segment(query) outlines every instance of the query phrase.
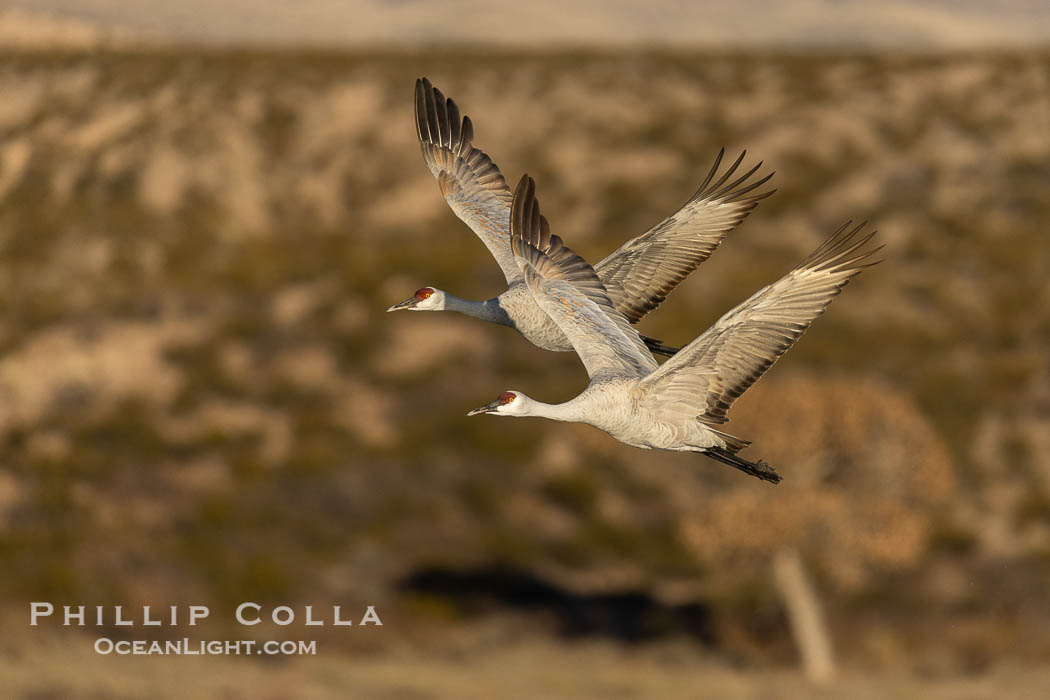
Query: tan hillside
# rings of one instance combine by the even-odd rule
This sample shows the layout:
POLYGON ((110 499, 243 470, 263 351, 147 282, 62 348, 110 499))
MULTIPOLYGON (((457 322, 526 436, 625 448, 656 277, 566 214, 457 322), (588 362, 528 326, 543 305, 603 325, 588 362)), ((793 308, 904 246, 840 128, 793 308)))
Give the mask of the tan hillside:
MULTIPOLYGON (((1050 443, 1049 130, 1050 58, 1039 53, 923 58, 671 52, 475 54, 171 51, 13 52, 0 69, 0 554, 0 609, 9 621, 0 684, 27 697, 137 697, 139 678, 164 679, 174 660, 140 666, 109 656, 96 674, 43 677, 30 662, 81 663, 95 637, 26 627, 25 600, 213 605, 217 612, 239 603, 378 605, 386 624, 374 637, 320 630, 321 656, 281 666, 220 658, 167 697, 249 697, 230 678, 271 679, 274 697, 325 697, 358 680, 366 697, 496 697, 501 668, 524 679, 521 697, 672 697, 667 679, 711 680, 711 698, 807 693, 770 568, 775 551, 798 550, 821 596, 843 672, 832 697, 1018 697, 1039 685, 1050 651, 1050 443), (429 76, 474 119, 477 140, 512 182, 528 171, 555 231, 592 261, 674 209, 694 190, 721 146, 775 169, 777 191, 641 329, 674 345, 689 341, 728 308, 790 268, 845 219, 869 219, 885 245, 886 262, 855 280, 793 350, 734 408, 728 429, 755 442, 745 454, 775 463, 785 482, 775 489, 698 456, 634 451, 585 426, 464 416, 508 387, 551 402, 574 396, 586 382, 576 357, 536 350, 509 331, 455 316, 383 312, 427 283, 479 300, 499 292, 503 280, 485 249, 448 211, 419 156, 410 109, 413 80, 429 76), (478 672, 479 690, 463 691, 450 674, 455 663, 478 672)), ((217 613, 206 632, 213 637, 246 634, 217 613)), ((303 636, 271 627, 252 634, 303 636)))

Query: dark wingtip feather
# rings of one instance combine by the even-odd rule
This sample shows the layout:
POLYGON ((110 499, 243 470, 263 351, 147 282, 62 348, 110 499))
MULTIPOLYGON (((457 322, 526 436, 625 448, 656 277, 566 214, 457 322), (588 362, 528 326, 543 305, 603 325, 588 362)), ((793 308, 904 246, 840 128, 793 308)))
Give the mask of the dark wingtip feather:
POLYGON ((511 239, 525 237, 524 228, 524 209, 526 201, 529 182, 531 179, 528 174, 523 174, 513 194, 511 207, 510 226, 511 239))
MULTIPOLYGON (((762 200, 774 194, 778 191, 778 188, 774 188, 767 191, 753 196, 748 199, 757 203, 757 202, 762 200)), ((769 176, 772 177, 772 172, 769 176)))
POLYGON ((709 190, 712 191, 716 190, 722 186, 733 174, 741 164, 746 154, 746 150, 744 150, 734 162, 718 180, 710 186, 709 190))
POLYGON ((416 80, 414 99, 414 113, 416 124, 418 137, 421 142, 425 142, 429 140, 429 131, 426 118, 426 90, 424 86, 425 78, 416 80))
MULTIPOLYGON (((756 171, 763 164, 760 162, 750 171, 731 185, 727 185, 722 191, 713 197, 718 198, 725 194, 732 193, 726 201, 734 201, 738 200, 748 193, 763 185, 771 179, 775 173, 771 172, 764 177, 740 189, 733 189, 741 184, 756 171)), ((769 196, 774 190, 751 197, 754 201, 769 196)))
POLYGON ((858 271, 877 263, 865 261, 884 247, 880 246, 864 250, 864 246, 873 239, 878 231, 872 231, 857 238, 869 222, 865 221, 851 228, 852 219, 841 226, 804 260, 797 269, 847 271, 858 271))
POLYGON ((552 246, 552 241, 558 238, 551 235, 549 223, 541 213, 539 204, 535 194, 535 180, 525 173, 520 180, 513 194, 511 208, 510 231, 511 238, 520 238, 541 251, 548 252, 552 246))
POLYGON ((474 131, 472 122, 469 116, 462 116, 461 135, 461 141, 465 146, 471 144, 474 138, 474 131))
POLYGON ((699 196, 704 192, 716 173, 725 153, 725 148, 723 145, 720 149, 707 175, 692 197, 695 198, 699 196))
POLYGON ((771 195, 776 189, 747 197, 744 196, 767 183, 774 175, 775 171, 769 173, 754 183, 745 184, 763 165, 765 161, 760 161, 745 173, 730 181, 734 174, 740 166, 748 151, 744 149, 722 175, 714 180, 725 153, 726 148, 722 147, 709 172, 698 189, 694 193, 688 201, 694 201, 720 199, 727 203, 741 201, 748 203, 755 203, 771 195))
POLYGON ((459 150, 462 142, 461 135, 461 119, 459 110, 457 104, 450 98, 446 98, 446 110, 448 114, 448 119, 450 138, 449 137, 450 146, 457 151, 459 150))
POLYGON ((452 98, 448 98, 425 77, 416 79, 414 93, 414 110, 418 137, 421 142, 450 149, 459 154, 473 142, 473 127, 468 117, 462 117, 457 104, 452 98))

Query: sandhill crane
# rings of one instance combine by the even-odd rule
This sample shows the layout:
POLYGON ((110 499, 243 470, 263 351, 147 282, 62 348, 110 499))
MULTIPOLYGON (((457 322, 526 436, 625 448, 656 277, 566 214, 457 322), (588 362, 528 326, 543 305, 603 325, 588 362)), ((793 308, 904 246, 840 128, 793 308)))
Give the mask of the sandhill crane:
POLYGON ((699 452, 764 480, 777 484, 781 478, 766 461, 749 461, 736 454, 750 442, 718 430, 733 402, 789 349, 854 275, 876 263, 868 260, 879 248, 863 250, 875 232, 857 238, 864 225, 848 230, 848 223, 833 234, 796 268, 724 315, 709 329, 659 367, 624 317, 614 309, 594 271, 552 234, 539 211, 530 177, 524 176, 515 193, 511 221, 512 250, 528 291, 570 340, 591 378, 586 390, 566 403, 551 405, 534 400, 518 391, 504 391, 494 402, 470 412, 512 416, 537 416, 563 421, 588 423, 625 443, 639 448, 699 452))
MULTIPOLYGON (((468 116, 461 119, 457 105, 423 77, 415 83, 415 119, 423 157, 453 212, 485 243, 506 277, 508 289, 496 297, 485 301, 467 301, 433 286, 422 287, 411 297, 387 310, 452 311, 511 327, 539 348, 556 351, 572 351, 572 345, 556 324, 538 308, 523 283, 521 274, 510 247, 509 228, 512 194, 500 171, 487 154, 473 146, 473 126, 468 116)), ((773 177, 771 173, 754 182, 746 184, 761 166, 761 162, 730 183, 746 151, 718 179, 714 179, 724 154, 723 148, 699 189, 677 212, 628 242, 593 267, 615 306, 633 324, 659 305, 674 288, 698 267, 739 223, 772 191, 750 194, 773 177)), ((660 354, 672 355, 676 349, 663 346, 659 341, 642 337, 650 349, 660 354)))

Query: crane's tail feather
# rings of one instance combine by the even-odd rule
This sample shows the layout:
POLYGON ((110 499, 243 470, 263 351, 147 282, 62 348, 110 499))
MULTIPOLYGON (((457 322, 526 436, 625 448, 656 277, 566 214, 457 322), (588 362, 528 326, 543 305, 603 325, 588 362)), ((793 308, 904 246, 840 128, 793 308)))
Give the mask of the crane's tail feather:
POLYGON ((775 484, 782 480, 773 467, 763 460, 753 462, 746 460, 727 450, 715 447, 706 449, 703 453, 709 457, 740 470, 762 480, 775 484))
POLYGON ((659 340, 642 335, 641 338, 648 349, 653 353, 668 357, 672 356, 681 349, 665 345, 659 340))

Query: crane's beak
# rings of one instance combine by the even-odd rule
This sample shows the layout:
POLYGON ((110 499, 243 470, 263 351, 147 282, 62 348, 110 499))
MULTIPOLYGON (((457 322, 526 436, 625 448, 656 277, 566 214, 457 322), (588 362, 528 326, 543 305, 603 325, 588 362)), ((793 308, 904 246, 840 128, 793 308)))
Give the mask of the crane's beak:
POLYGON ((496 400, 484 406, 474 409, 467 414, 468 417, 480 414, 494 412, 501 406, 500 400, 496 400))
POLYGON ((419 303, 419 299, 414 296, 404 301, 391 306, 387 310, 387 312, 391 312, 399 310, 411 309, 419 303))

